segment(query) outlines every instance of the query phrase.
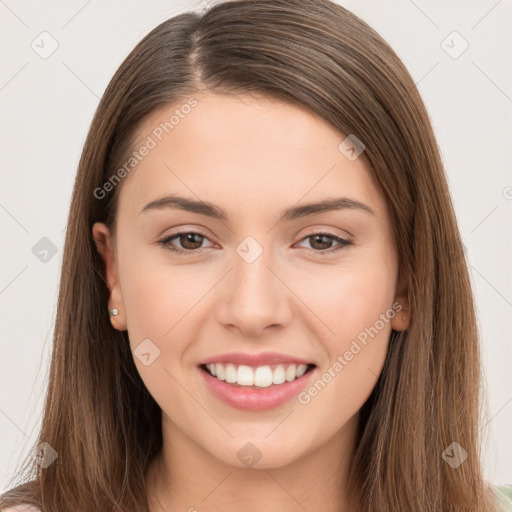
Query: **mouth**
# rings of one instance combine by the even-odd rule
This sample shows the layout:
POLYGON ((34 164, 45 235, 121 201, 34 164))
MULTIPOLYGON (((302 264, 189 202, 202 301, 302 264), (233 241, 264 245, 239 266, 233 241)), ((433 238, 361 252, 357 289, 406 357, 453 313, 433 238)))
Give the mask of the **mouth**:
POLYGON ((213 395, 226 404, 239 410, 261 412, 274 409, 287 403, 300 393, 314 377, 317 368, 315 364, 285 364, 269 365, 254 367, 242 365, 215 363, 198 365, 198 370, 203 382, 213 395))
POLYGON ((312 362, 309 358, 305 359, 290 353, 289 354, 266 351, 258 353, 240 352, 233 352, 214 355, 200 362, 197 366, 201 379, 213 396, 230 406, 244 411, 264 411, 276 408, 288 402, 310 383, 318 371, 317 364, 312 362))
POLYGON ((250 389, 276 388, 299 379, 316 368, 316 364, 282 364, 264 365, 255 367, 246 365, 230 363, 211 363, 209 364, 202 364, 199 366, 201 370, 219 381, 222 381, 235 387, 250 389))

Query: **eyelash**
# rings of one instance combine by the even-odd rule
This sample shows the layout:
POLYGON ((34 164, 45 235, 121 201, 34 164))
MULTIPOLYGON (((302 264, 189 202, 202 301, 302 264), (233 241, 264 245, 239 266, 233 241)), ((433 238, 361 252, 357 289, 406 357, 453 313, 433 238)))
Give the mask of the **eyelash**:
MULTIPOLYGON (((183 231, 168 236, 158 241, 157 243, 166 249, 178 255, 191 256, 197 255, 198 252, 202 252, 202 249, 188 250, 177 249, 168 245, 170 241, 180 237, 182 235, 193 234, 208 239, 206 235, 200 232, 194 231, 183 231)), ((301 242, 314 236, 322 235, 332 239, 340 244, 338 248, 321 251, 316 251, 312 249, 310 250, 321 256, 328 254, 332 254, 353 244, 353 242, 338 236, 325 232, 315 232, 304 237, 299 241, 301 242)))

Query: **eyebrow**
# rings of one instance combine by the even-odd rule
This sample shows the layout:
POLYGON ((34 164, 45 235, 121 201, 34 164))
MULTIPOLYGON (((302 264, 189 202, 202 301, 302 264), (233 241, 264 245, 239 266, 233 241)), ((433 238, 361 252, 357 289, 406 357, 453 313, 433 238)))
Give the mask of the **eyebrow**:
MULTIPOLYGON (((367 213, 376 216, 375 211, 365 204, 353 199, 346 197, 338 197, 340 198, 328 199, 313 203, 309 203, 292 207, 283 211, 280 216, 279 221, 289 221, 324 212, 346 209, 356 209, 367 213)), ((203 201, 197 201, 175 195, 170 195, 154 200, 144 206, 140 214, 152 210, 158 210, 167 208, 178 209, 211 217, 223 221, 228 221, 230 217, 228 213, 220 207, 211 203, 203 201)))

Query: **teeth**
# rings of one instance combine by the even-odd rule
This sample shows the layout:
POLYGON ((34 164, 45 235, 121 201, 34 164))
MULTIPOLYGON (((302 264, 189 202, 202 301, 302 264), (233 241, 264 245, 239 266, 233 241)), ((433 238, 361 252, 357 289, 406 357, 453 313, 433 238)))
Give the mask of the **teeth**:
POLYGON ((286 381, 292 381, 296 378, 297 374, 296 370, 296 366, 297 365, 293 364, 289 366, 286 371, 285 376, 286 381))
POLYGON ((280 366, 277 366, 273 373, 273 384, 277 385, 285 382, 285 371, 283 365, 278 365, 280 366))
POLYGON ((263 367, 258 367, 254 373, 254 385, 261 387, 270 387, 273 383, 273 373, 269 366, 261 366, 263 367))
POLYGON ((274 370, 267 365, 254 368, 245 365, 241 365, 237 367, 233 364, 229 363, 227 364, 218 363, 205 365, 211 374, 220 380, 224 380, 229 383, 237 384, 241 386, 254 386, 264 388, 273 385, 277 385, 292 381, 304 375, 308 367, 306 364, 297 365, 293 364, 289 365, 285 371, 285 366, 281 364, 276 366, 274 370))
POLYGON ((216 364, 216 377, 220 380, 225 380, 225 373, 224 366, 221 364, 216 364))
POLYGON ((226 369, 226 382, 231 383, 235 383, 237 380, 237 370, 233 364, 227 364, 226 369))
POLYGON ((305 373, 307 369, 307 365, 303 365, 305 364, 298 366, 296 371, 297 377, 297 378, 300 377, 305 373))
POLYGON ((243 365, 239 365, 237 373, 237 378, 236 382, 240 385, 250 386, 254 385, 254 373, 251 367, 243 365))

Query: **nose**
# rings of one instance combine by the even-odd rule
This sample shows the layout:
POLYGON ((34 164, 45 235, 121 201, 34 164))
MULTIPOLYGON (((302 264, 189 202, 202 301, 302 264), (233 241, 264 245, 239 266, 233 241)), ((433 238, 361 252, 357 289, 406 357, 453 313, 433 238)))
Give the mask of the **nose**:
POLYGON ((248 262, 237 255, 234 259, 234 266, 225 279, 221 301, 217 309, 217 318, 226 328, 239 331, 247 336, 259 336, 269 329, 281 329, 290 321, 291 316, 290 297, 292 293, 287 282, 291 278, 284 272, 280 271, 280 267, 264 252, 254 261, 248 262))

